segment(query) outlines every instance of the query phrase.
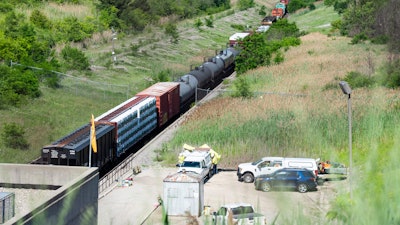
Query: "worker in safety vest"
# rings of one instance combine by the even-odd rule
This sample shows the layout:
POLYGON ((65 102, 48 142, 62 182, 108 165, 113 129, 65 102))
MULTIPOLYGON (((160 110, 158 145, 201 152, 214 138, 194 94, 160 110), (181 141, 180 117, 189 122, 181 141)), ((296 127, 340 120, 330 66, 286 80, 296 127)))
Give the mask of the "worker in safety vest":
POLYGON ((213 174, 217 174, 218 173, 217 164, 219 163, 221 156, 221 155, 216 152, 212 149, 209 150, 211 151, 209 151, 211 155, 213 168, 213 174))

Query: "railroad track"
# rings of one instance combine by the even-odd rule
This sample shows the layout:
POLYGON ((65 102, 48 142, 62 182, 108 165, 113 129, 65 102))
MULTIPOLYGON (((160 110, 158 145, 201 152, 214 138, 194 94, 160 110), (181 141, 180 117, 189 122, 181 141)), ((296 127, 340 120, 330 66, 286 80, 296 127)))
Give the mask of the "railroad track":
MULTIPOLYGON (((138 166, 142 166, 142 164, 150 164, 154 163, 154 158, 156 157, 156 153, 154 153, 154 150, 160 149, 163 143, 165 143, 172 139, 175 132, 182 122, 186 120, 187 116, 196 110, 198 106, 216 97, 222 92, 223 82, 216 87, 212 90, 193 107, 184 114, 177 119, 141 148, 137 152, 133 153, 102 177, 99 181, 99 198, 103 197, 110 192, 117 186, 121 180, 130 176, 133 175, 133 168, 138 166)), ((236 72, 233 72, 230 76, 224 79, 231 79, 236 76, 236 72)))

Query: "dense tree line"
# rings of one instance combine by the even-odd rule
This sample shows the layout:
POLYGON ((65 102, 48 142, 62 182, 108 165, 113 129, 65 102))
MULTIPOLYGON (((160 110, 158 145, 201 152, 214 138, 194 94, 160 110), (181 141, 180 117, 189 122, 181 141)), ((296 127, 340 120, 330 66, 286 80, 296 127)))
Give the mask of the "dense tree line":
POLYGON ((197 15, 206 14, 210 14, 230 8, 230 0, 183 0, 179 1, 175 0, 165 0, 161 1, 155 0, 135 0, 131 1, 125 0, 100 0, 98 7, 102 15, 110 15, 110 12, 113 12, 113 18, 108 19, 111 26, 122 29, 130 29, 133 31, 140 31, 144 29, 146 25, 157 22, 161 17, 176 16, 180 19, 192 18, 197 15))
MULTIPOLYGON (((49 19, 41 9, 42 0, 12 0, 0 2, 0 11, 2 20, 0 20, 0 71, 0 109, 10 105, 18 105, 29 99, 40 96, 39 85, 41 83, 53 88, 60 88, 58 75, 51 71, 64 72, 74 70, 81 71, 89 71, 89 61, 81 49, 71 47, 70 43, 77 43, 82 42, 96 33, 114 28, 120 32, 127 33, 141 32, 148 24, 157 24, 160 18, 172 16, 179 19, 183 19, 202 14, 210 14, 230 8, 230 0, 165 0, 161 1, 155 0, 102 0, 96 5, 97 17, 88 16, 79 19, 74 16, 68 16, 55 20, 49 19), (17 7, 32 7, 31 15, 21 14, 17 7), (54 47, 58 44, 65 46, 59 53, 54 52, 54 47), (30 66, 26 67, 17 66, 10 67, 16 63, 30 66), (31 70, 32 67, 41 68, 38 70, 31 70)), ((178 43, 177 27, 170 22, 165 25, 165 33, 171 37, 171 42, 178 43)), ((81 0, 55 0, 56 3, 82 4, 81 0)))

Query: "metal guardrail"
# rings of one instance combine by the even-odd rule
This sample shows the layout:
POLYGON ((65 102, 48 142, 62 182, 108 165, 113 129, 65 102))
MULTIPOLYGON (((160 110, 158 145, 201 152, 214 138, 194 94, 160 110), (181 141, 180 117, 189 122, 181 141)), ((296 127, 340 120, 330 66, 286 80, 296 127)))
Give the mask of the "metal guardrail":
POLYGON ((132 156, 127 158, 122 162, 119 164, 112 170, 102 178, 99 181, 99 195, 106 192, 111 186, 115 185, 119 182, 120 182, 121 178, 129 172, 133 172, 132 169, 134 168, 133 161, 136 157, 136 155, 132 155, 132 156))

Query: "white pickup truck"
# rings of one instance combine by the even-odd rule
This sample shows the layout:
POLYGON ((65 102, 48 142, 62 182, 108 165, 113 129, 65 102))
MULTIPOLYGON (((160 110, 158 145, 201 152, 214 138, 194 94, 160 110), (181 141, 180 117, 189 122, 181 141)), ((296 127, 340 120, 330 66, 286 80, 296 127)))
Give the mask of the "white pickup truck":
POLYGON ((202 180, 209 179, 212 175, 212 163, 211 154, 207 151, 201 151, 193 150, 195 151, 185 153, 183 162, 177 165, 179 167, 178 172, 190 172, 198 174, 204 179, 202 180))
POLYGON ((264 215, 259 213, 256 213, 252 205, 247 203, 236 203, 234 204, 228 204, 221 206, 217 212, 213 212, 212 218, 213 222, 213 225, 227 225, 231 224, 244 225, 267 225, 266 219, 264 215))
POLYGON ((264 157, 256 161, 249 163, 242 163, 238 165, 237 174, 239 181, 243 181, 246 183, 252 183, 256 177, 260 175, 271 174, 277 170, 283 168, 305 168, 313 171, 316 176, 318 176, 318 169, 317 164, 315 159, 309 158, 296 158, 274 157, 264 157))

